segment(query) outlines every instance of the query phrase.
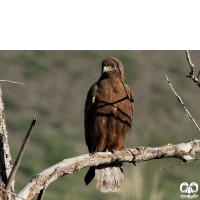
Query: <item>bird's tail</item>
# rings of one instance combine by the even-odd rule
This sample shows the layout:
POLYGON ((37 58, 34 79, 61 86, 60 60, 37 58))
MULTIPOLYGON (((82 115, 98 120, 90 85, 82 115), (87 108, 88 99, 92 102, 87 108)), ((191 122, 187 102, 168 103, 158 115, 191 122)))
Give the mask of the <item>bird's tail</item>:
POLYGON ((104 193, 109 192, 117 192, 121 190, 123 188, 124 184, 124 176, 121 163, 116 163, 118 164, 110 165, 108 168, 108 165, 103 165, 95 167, 95 176, 96 186, 100 191, 104 193))

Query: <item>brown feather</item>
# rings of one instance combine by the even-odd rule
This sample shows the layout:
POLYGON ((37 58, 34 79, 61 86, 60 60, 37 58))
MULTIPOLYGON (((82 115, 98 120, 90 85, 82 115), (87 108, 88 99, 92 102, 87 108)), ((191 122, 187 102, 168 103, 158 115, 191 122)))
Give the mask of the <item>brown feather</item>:
MULTIPOLYGON (((102 74, 98 81, 91 87, 88 93, 85 105, 85 139, 90 153, 108 151, 120 150, 124 149, 124 142, 126 134, 131 132, 132 117, 134 110, 133 97, 130 88, 124 82, 124 71, 122 63, 118 59, 114 58, 108 58, 102 62, 102 74), (103 66, 112 66, 112 71, 103 72, 103 66)), ((123 186, 123 182, 124 178, 123 173, 121 169, 121 165, 116 164, 111 167, 101 166, 96 167, 95 172, 96 186, 103 192, 107 192, 111 191, 116 192, 120 190, 123 186)), ((91 179, 93 171, 90 169, 87 174, 85 180, 87 180, 86 184, 88 184, 89 179, 87 177, 91 179)))

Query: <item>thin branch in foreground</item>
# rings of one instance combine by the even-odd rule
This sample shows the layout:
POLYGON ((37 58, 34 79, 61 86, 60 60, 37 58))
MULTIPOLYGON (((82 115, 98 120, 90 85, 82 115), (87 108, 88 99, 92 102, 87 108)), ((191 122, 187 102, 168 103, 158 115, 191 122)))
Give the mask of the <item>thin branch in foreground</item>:
POLYGON ((0 82, 8 82, 16 84, 18 84, 26 86, 31 86, 31 85, 18 82, 16 82, 8 80, 0 80, 0 82))
POLYGON ((186 50, 186 57, 188 62, 191 69, 190 74, 189 72, 189 76, 185 76, 193 79, 192 80, 195 82, 196 86, 197 84, 199 88, 200 86, 200 80, 198 79, 199 75, 199 73, 197 77, 195 77, 195 76, 194 72, 195 74, 194 64, 193 64, 191 59, 190 56, 189 52, 190 51, 186 50))
POLYGON ((0 190, 4 191, 5 192, 20 198, 20 199, 25 200, 25 199, 20 196, 19 195, 12 192, 6 190, 1 187, 0 186, 0 190))
POLYGON ((15 162, 12 169, 7 182, 6 186, 6 190, 10 190, 9 189, 15 177, 15 175, 17 171, 22 158, 23 154, 25 150, 29 140, 32 132, 35 126, 37 119, 38 118, 34 117, 29 129, 28 132, 23 141, 19 152, 15 162))
POLYGON ((182 105, 187 115, 193 122, 199 131, 200 131, 200 129, 198 125, 192 116, 187 109, 179 95, 177 94, 172 85, 167 76, 166 74, 166 78, 173 92, 177 98, 178 100, 182 105))
POLYGON ((83 168, 93 166, 99 166, 97 165, 116 163, 122 162, 139 163, 143 161, 149 161, 155 159, 160 159, 172 157, 178 158, 186 162, 190 162, 194 161, 196 153, 200 151, 200 140, 190 140, 190 141, 175 145, 171 144, 159 147, 139 147, 135 149, 131 149, 127 148, 121 151, 115 151, 114 154, 110 152, 99 152, 92 154, 87 154, 63 160, 62 162, 56 164, 41 172, 26 184, 18 194, 25 199, 32 197, 41 192, 41 190, 46 189, 50 183, 62 177, 67 174, 70 175, 75 171, 79 171, 83 168))

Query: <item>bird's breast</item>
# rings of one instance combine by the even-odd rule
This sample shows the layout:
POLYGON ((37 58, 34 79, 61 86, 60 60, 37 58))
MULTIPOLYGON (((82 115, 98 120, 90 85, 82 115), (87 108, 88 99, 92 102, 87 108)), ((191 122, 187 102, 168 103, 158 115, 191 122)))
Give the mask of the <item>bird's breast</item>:
POLYGON ((105 80, 100 81, 98 89, 97 100, 97 101, 102 102, 112 103, 116 101, 121 99, 126 96, 126 93, 122 84, 120 80, 109 80, 105 79, 105 80))

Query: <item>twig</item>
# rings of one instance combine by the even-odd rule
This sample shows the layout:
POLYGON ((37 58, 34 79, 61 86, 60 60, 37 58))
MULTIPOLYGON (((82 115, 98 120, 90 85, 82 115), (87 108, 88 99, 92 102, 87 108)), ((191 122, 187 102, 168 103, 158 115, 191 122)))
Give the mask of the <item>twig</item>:
POLYGON ((189 72, 189 76, 185 76, 193 79, 192 80, 195 82, 196 86, 197 84, 199 88, 200 86, 200 80, 198 79, 199 75, 199 73, 197 77, 195 77, 195 76, 194 72, 195 74, 194 64, 193 64, 191 59, 190 56, 189 52, 190 51, 186 50, 186 57, 188 62, 191 69, 190 74, 189 72))
POLYGON ((176 165, 166 167, 160 168, 158 169, 160 170, 164 170, 168 168, 175 167, 179 166, 180 165, 186 164, 188 162, 182 162, 176 165))
POLYGON ((173 92, 177 98, 178 100, 182 105, 187 115, 193 122, 199 131, 200 131, 200 129, 198 125, 192 116, 187 109, 179 95, 178 95, 172 86, 172 85, 167 76, 166 74, 166 78, 173 92))
POLYGON ((35 126, 37 119, 38 118, 34 117, 29 129, 29 130, 23 141, 19 152, 15 162, 13 166, 12 170, 9 176, 6 186, 6 190, 10 190, 9 189, 11 185, 13 180, 14 180, 16 172, 17 172, 18 168, 22 158, 24 152, 30 138, 32 132, 35 126))
POLYGON ((5 191, 3 192, 9 193, 24 200, 25 200, 25 199, 18 195, 12 192, 6 190, 1 187, 0 186, 0 190, 5 191))
POLYGON ((18 82, 16 82, 8 80, 0 80, 0 82, 8 82, 18 84, 27 86, 31 86, 31 85, 18 82))
POLYGON ((186 51, 186 57, 191 68, 191 70, 190 75, 194 75, 194 70, 195 72, 194 67, 194 63, 193 65, 192 61, 190 57, 189 51, 188 50, 184 50, 186 51))
MULTIPOLYGON (((169 168, 176 167, 180 165, 187 164, 191 162, 182 162, 176 165, 169 166, 167 167, 159 168, 159 170, 164 170, 169 168)), ((199 160, 200 160, 200 159, 194 159, 192 162, 199 160)))

